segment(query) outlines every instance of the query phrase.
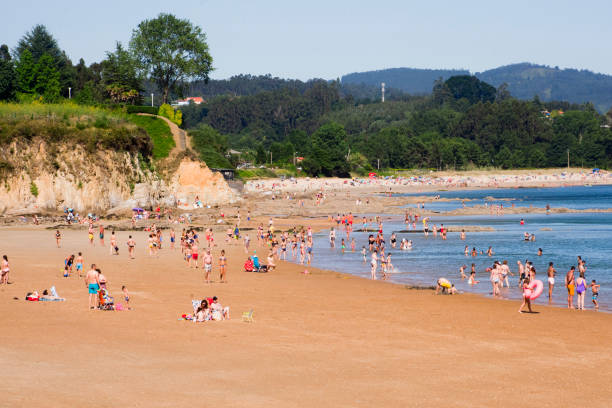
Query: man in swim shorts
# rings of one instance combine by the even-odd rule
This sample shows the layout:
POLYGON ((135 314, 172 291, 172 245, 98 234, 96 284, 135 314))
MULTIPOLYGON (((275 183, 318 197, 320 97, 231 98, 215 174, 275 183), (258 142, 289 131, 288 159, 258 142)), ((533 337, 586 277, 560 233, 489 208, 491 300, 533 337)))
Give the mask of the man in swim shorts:
POLYGON ((96 265, 92 264, 90 269, 87 273, 85 277, 85 284, 88 289, 89 297, 89 308, 93 309, 97 306, 98 300, 98 292, 100 288, 99 274, 96 269, 96 265))
POLYGON ((553 262, 549 262, 549 266, 547 271, 549 288, 548 295, 549 301, 550 303, 555 280, 556 270, 554 269, 553 262))

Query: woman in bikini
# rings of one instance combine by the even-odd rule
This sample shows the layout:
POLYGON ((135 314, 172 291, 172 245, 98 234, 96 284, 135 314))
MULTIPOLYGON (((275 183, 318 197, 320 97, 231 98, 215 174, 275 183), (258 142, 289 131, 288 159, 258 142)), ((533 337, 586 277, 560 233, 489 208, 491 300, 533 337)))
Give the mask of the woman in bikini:
POLYGON ((225 254, 225 250, 221 250, 221 255, 219 259, 219 261, 220 279, 221 283, 226 283, 226 268, 227 260, 225 254))

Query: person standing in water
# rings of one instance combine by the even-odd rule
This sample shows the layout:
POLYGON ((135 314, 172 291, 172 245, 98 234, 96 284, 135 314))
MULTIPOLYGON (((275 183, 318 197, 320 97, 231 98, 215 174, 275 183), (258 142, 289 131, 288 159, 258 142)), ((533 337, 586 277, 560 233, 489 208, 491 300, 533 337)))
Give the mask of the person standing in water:
POLYGON ((575 266, 572 266, 568 272, 567 273, 565 279, 565 283, 568 293, 567 300, 568 308, 572 309, 573 307, 573 298, 575 291, 575 279, 574 275, 575 271, 575 266))
POLYGON ((555 280, 556 270, 554 269, 553 262, 549 262, 549 266, 547 270, 549 288, 548 293, 549 302, 553 301, 552 300, 551 298, 553 289, 554 288, 555 280))
POLYGON ((584 310, 584 301, 586 293, 587 287, 587 282, 584 273, 581 272, 578 278, 575 279, 575 283, 577 296, 577 309, 584 310))

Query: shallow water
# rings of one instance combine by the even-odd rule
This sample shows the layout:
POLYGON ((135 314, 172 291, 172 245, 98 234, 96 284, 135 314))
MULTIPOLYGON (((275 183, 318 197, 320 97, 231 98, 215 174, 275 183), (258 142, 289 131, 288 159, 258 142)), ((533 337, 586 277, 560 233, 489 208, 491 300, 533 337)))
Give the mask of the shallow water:
MULTIPOLYGON (((391 252, 396 272, 391 275, 390 281, 403 284, 434 285, 438 277, 448 277, 460 291, 491 295, 491 286, 486 268, 492 265, 494 260, 508 260, 512 272, 517 273, 517 259, 524 263, 527 259, 533 262, 537 272, 537 278, 545 282, 545 292, 535 303, 548 303, 547 294, 546 270, 549 262, 553 262, 558 273, 551 303, 565 307, 567 293, 563 283, 564 277, 570 266, 575 265, 578 254, 587 262, 587 280, 596 279, 601 286, 599 300, 601 308, 612 311, 612 299, 607 295, 612 284, 612 269, 609 258, 612 253, 612 213, 516 214, 497 216, 488 215, 453 217, 434 216, 429 223, 446 226, 461 225, 475 225, 495 228, 495 232, 468 232, 466 240, 461 241, 458 233, 448 233, 448 240, 444 241, 439 237, 425 237, 423 233, 397 233, 398 245, 402 238, 411 239, 413 243, 413 251, 403 251, 390 248, 389 236, 391 232, 407 229, 401 220, 384 224, 387 253, 391 252), (471 263, 475 263, 477 274, 480 284, 472 286, 460 280, 459 267, 464 264, 468 265, 467 276, 471 263), (466 245, 486 252, 489 245, 493 248, 494 256, 479 255, 475 257, 464 256, 464 249, 466 245), (524 242, 523 235, 526 231, 536 235, 536 242, 524 242), (543 249, 543 256, 537 256, 538 247, 543 249), (525 226, 519 225, 522 217, 525 221, 525 226)), ((491 195, 497 197, 521 195, 526 202, 542 203, 573 208, 612 208, 612 186, 596 187, 571 187, 560 189, 533 189, 507 192, 503 190, 487 190, 452 192, 446 194, 481 199, 491 195), (567 194, 567 202, 561 199, 562 192, 567 194)), ((367 244, 368 233, 358 231, 350 235, 356 239, 356 252, 351 254, 348 240, 346 253, 342 255, 340 249, 340 239, 346 236, 337 232, 336 250, 330 249, 327 230, 315 235, 313 266, 335 270, 365 277, 370 277, 369 256, 365 265, 359 252, 362 246, 367 244)), ((511 288, 502 290, 502 297, 520 299, 517 276, 509 276, 511 288)), ((591 293, 589 289, 584 306, 592 309, 591 293)), ((417 223, 418 229, 423 224, 417 223)))
MULTIPOLYGON (((450 211, 462 207, 462 200, 465 199, 465 206, 469 207, 486 203, 496 205, 503 204, 504 207, 516 206, 527 207, 531 206, 544 208, 548 204, 553 208, 588 209, 602 209, 612 207, 612 185, 597 185, 591 187, 583 186, 544 188, 485 189, 481 190, 449 191, 443 191, 424 193, 397 194, 396 196, 422 196, 433 197, 438 195, 444 199, 449 199, 453 201, 434 201, 425 204, 426 209, 434 211, 450 211)), ((414 204, 407 207, 415 207, 414 204)))

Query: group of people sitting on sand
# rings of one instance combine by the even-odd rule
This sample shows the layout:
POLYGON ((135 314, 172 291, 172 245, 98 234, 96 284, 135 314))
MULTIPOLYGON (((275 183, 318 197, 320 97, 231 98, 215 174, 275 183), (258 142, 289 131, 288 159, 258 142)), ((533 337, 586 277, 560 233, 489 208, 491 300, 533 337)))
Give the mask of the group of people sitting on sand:
POLYGON ((252 256, 248 256, 244 264, 244 272, 266 272, 274 270, 276 267, 274 260, 274 254, 272 250, 270 252, 267 258, 267 264, 261 264, 257 255, 257 251, 255 250, 252 256))
POLYGON ((194 310, 194 314, 191 320, 195 323, 198 322, 230 320, 230 306, 223 306, 218 302, 218 298, 214 296, 215 297, 202 299, 201 301, 193 301, 194 310))

